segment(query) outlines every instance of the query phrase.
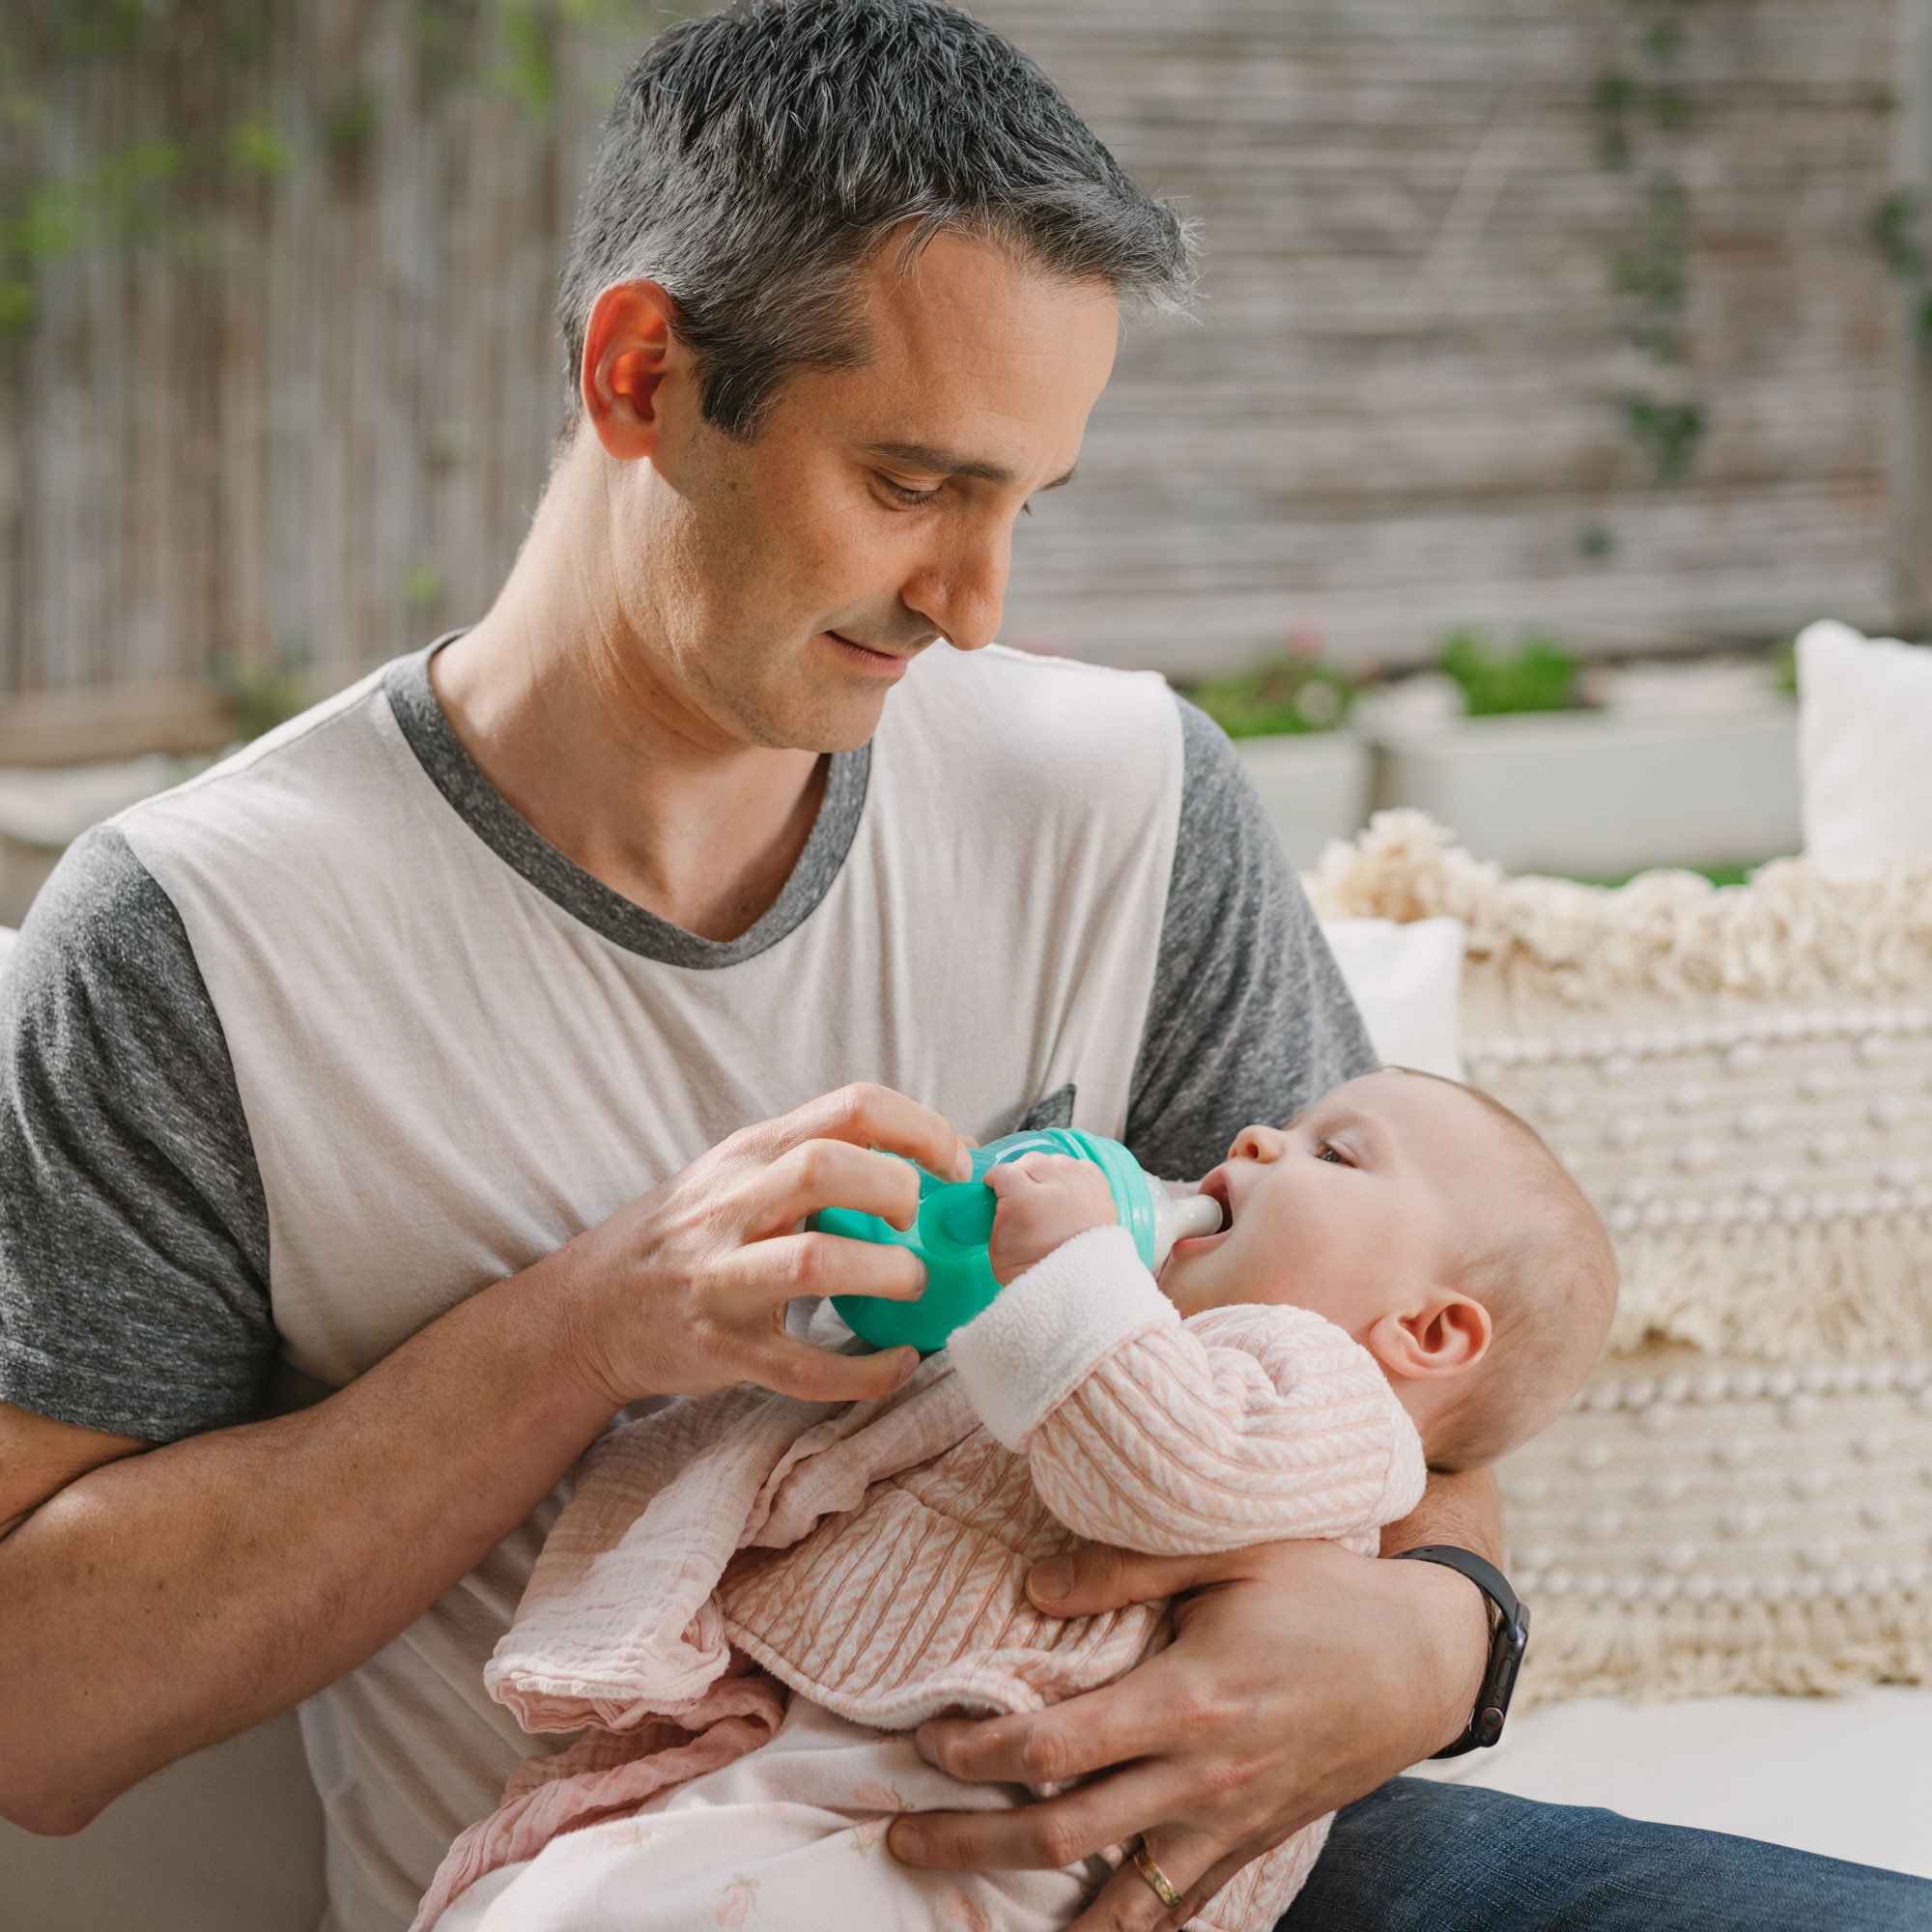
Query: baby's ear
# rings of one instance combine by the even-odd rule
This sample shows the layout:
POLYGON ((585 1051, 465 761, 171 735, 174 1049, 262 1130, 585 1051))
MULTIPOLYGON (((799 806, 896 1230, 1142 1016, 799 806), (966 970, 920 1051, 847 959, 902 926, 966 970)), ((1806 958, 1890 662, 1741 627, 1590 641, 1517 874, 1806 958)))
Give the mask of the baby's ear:
POLYGON ((1437 1292, 1418 1309, 1406 1313, 1388 1313, 1374 1322, 1365 1339, 1371 1351, 1390 1374, 1415 1378, 1435 1378, 1457 1374, 1474 1367, 1485 1355, 1492 1340, 1492 1320, 1486 1307, 1465 1294, 1445 1290, 1437 1292))

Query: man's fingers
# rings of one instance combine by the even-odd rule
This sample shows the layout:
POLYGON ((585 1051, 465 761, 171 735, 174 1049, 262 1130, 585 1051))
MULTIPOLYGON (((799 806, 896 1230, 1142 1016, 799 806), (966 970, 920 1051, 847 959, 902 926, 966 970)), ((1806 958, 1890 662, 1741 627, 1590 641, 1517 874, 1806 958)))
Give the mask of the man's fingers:
POLYGON ((822 1137, 806 1141, 779 1155, 745 1181, 748 1232, 753 1237, 774 1235, 793 1228, 818 1209, 836 1208, 876 1215, 902 1230, 910 1226, 919 1208, 920 1175, 903 1160, 843 1141, 822 1137))
POLYGON ((1046 1801, 993 1810, 910 1813, 895 1823, 888 1841, 901 1862, 964 1870, 1048 1869, 1069 1866, 1133 1834, 1138 1828, 1120 1821, 1156 1817, 1179 1801, 1181 1781, 1171 1767, 1140 1767, 1046 1801))
POLYGON ((1240 1867, 1246 1857, 1239 1855, 1215 1861, 1215 1849, 1200 1838, 1170 1839, 1154 1832, 1148 1842, 1147 1852, 1182 1898, 1179 1908, 1167 1907, 1129 1855, 1070 1928, 1070 1932, 1167 1932, 1185 1925, 1240 1867))
POLYGON ((778 1393, 811 1402, 866 1401, 890 1393, 919 1367, 918 1351, 910 1347, 850 1356, 811 1345, 790 1336, 781 1336, 759 1346, 746 1365, 746 1378, 778 1393))
POLYGON ((1246 1573, 1245 1551, 1181 1556, 1154 1556, 1095 1544, 1034 1566, 1027 1578, 1028 1595, 1035 1606, 1049 1614, 1065 1617, 1092 1615, 1164 1597, 1246 1573))
POLYGON ((984 1719, 937 1718, 919 1725, 915 1743, 923 1758, 947 1774, 969 1782, 1007 1781, 1036 1786, 1059 1783, 1137 1759, 1172 1740, 1173 1724, 1163 1710, 1158 1655, 1122 1679, 1042 1710, 984 1719), (1148 1672, 1155 1672, 1151 1689, 1147 1688, 1148 1672))
POLYGON ((860 1081, 813 1100, 757 1130, 758 1136, 775 1155, 810 1139, 833 1139, 900 1154, 944 1179, 963 1180, 971 1177, 970 1155, 958 1132, 935 1110, 882 1085, 860 1081))
POLYGON ((912 1251, 887 1242, 871 1242, 816 1232, 774 1237, 749 1244, 731 1259, 724 1302, 747 1324, 800 1295, 860 1294, 913 1301, 923 1293, 927 1280, 925 1264, 912 1251))

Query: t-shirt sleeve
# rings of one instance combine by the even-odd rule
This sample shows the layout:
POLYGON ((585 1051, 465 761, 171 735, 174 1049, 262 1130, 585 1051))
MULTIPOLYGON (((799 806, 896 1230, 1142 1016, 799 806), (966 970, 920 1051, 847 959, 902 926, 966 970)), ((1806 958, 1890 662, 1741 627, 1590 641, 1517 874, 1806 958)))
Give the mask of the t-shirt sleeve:
POLYGON ((160 1442, 250 1419, 262 1409, 274 1345, 270 1300, 267 1204, 224 1036, 178 911, 117 829, 102 827, 72 847, 33 905, 0 982, 0 1399, 65 1422, 160 1442))
POLYGON ((1225 734, 1197 706, 1179 698, 1183 738, 1183 786, 1176 849, 1154 980, 1132 1084, 1125 1140, 1144 1167, 1160 1175, 1195 1177, 1220 1162, 1240 1127, 1258 1122, 1280 1123, 1317 1097, 1377 1065, 1364 1025, 1251 781, 1225 734))

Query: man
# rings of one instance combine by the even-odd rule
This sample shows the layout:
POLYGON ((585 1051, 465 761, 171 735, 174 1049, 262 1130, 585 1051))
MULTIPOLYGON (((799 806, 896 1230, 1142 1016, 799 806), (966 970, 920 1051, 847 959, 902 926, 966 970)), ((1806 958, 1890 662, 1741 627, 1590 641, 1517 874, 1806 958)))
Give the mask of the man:
MULTIPOLYGON (((662 36, 626 80, 593 171, 561 290, 571 412, 551 483, 508 582, 475 629, 400 663, 75 848, 27 923, 0 1028, 0 1811, 36 1831, 71 1832, 156 1766, 298 1702, 327 1818, 332 1927, 400 1928, 444 1848, 531 1747, 479 1685, 576 1458, 624 1406, 749 1380, 824 1400, 878 1393, 909 1364, 813 1350, 784 1326, 791 1300, 836 1288, 916 1293, 915 1264, 801 1231, 818 1206, 906 1209, 905 1154, 938 1170, 1021 1117, 1122 1132, 1150 1167, 1199 1173, 1249 1119, 1278 1117, 1370 1063, 1361 1027, 1224 742, 1154 680, 982 650, 996 630, 1012 529, 1031 494, 1069 480, 1125 300, 1173 306, 1190 279, 1186 240, 1010 46, 934 0, 761 0, 662 36), (270 1366, 304 1384, 309 1406, 270 1414, 270 1366)), ((1180 1563, 1097 1552, 1032 1586, 1048 1610, 1191 1590, 1173 1647, 1111 1689, 1033 1718, 931 1725, 925 1747, 968 1779, 1092 1778, 1046 1804, 897 1827, 897 1855, 939 1863, 1057 1864, 1136 1834, 1181 1907, 1131 1863, 1094 1900, 1083 1927, 1172 1925, 1246 1858, 1459 1735, 1483 1674, 1485 1602, 1450 1571, 1307 1545, 1180 1563)), ((1294 1922, 1463 1925, 1662 1922, 1664 1902, 1616 1903, 1645 1857, 1678 1882, 1682 1838, 1402 1783, 1351 1813, 1294 1922), (1614 1869, 1504 1913, 1518 1816, 1543 1851, 1614 1869)), ((1489 1487, 1441 1480, 1389 1547, 1498 1542, 1489 1487)), ((1685 1924, 1729 1923, 1724 1853, 1685 1924)))

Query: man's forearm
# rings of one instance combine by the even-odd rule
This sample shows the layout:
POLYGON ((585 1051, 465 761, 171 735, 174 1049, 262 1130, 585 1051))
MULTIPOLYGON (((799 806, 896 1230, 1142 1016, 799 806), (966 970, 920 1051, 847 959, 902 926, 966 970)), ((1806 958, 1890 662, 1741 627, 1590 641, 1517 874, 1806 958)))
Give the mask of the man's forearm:
POLYGON ((468 1299, 334 1396, 305 1412, 189 1438, 95 1470, 54 1495, 0 1544, 0 1806, 42 1831, 75 1830, 114 1797, 158 1767, 285 1709, 355 1668, 424 1611, 527 1515, 609 1419, 609 1408, 561 1368, 552 1261, 468 1299))
POLYGON ((1379 1549, 1384 1557, 1426 1545, 1445 1544, 1470 1549, 1500 1566, 1503 1560, 1503 1538, 1498 1495, 1493 1475, 1486 1468, 1456 1474, 1431 1474, 1422 1499, 1410 1515, 1383 1528, 1379 1549))

